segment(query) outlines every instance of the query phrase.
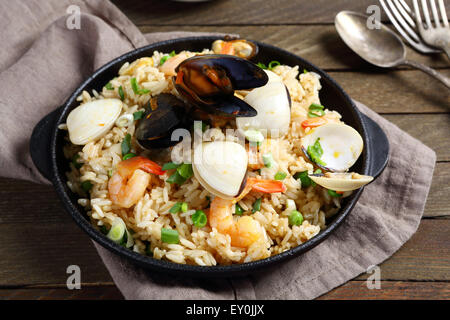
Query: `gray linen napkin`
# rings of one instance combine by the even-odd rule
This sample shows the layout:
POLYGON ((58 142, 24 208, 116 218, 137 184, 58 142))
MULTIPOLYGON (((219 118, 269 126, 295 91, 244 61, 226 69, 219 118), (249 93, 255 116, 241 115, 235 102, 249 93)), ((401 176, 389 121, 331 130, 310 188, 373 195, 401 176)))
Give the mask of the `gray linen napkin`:
MULTIPOLYGON (((369 266, 378 264, 388 258, 406 242, 418 228, 431 182, 436 157, 433 151, 363 105, 357 103, 360 110, 377 122, 387 133, 391 147, 390 161, 384 173, 372 184, 366 187, 357 205, 339 229, 320 245, 299 257, 244 278, 211 280, 178 278, 144 270, 94 244, 118 287, 127 299, 309 299, 314 298, 340 285, 366 271, 369 266)), ((28 150, 29 138, 35 124, 45 115, 60 105, 84 78, 106 62, 121 54, 151 42, 191 35, 183 32, 143 34, 109 1, 97 0, 57 0, 47 1, 29 0, 25 2, 0 2, 0 12, 2 12, 0 41, 7 50, 0 51, 0 144, 2 148, 0 155, 0 176, 29 180, 42 183, 48 183, 33 166, 28 150), (78 6, 81 12, 79 29, 70 30, 67 26, 66 10, 71 6, 78 6)))

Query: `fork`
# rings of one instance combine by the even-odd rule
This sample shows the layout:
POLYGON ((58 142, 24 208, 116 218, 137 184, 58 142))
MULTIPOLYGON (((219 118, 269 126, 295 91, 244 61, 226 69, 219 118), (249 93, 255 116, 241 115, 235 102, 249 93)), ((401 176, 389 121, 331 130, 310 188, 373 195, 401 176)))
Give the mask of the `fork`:
POLYGON ((379 0, 380 3, 387 15, 390 20, 396 29, 409 44, 418 51, 428 54, 429 53, 434 53, 443 52, 440 50, 432 47, 428 45, 420 38, 418 29, 414 20, 415 15, 410 8, 407 3, 403 0, 379 0))
POLYGON ((442 19, 442 23, 440 20, 435 0, 429 0, 433 17, 433 21, 431 21, 430 14, 428 9, 427 0, 421 0, 421 3, 425 19, 425 23, 422 23, 421 13, 419 7, 418 0, 413 0, 414 9, 417 23, 420 34, 426 44, 443 49, 450 59, 450 29, 445 6, 443 0, 438 0, 440 12, 442 19))

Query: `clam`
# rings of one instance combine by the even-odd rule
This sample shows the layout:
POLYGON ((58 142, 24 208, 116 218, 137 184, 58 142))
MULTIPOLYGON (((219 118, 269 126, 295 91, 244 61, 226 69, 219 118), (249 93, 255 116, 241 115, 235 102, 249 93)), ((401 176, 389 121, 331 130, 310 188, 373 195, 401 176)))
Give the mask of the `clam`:
POLYGON ((101 99, 85 103, 72 110, 69 114, 66 122, 71 142, 76 145, 84 145, 91 141, 94 141, 100 138, 110 130, 121 113, 122 107, 122 102, 117 99, 101 99))
POLYGON ((245 117, 237 118, 236 121, 237 128, 243 132, 250 130, 255 130, 266 131, 269 135, 272 133, 277 134, 281 136, 287 133, 290 123, 290 119, 291 113, 290 109, 291 103, 289 92, 283 83, 272 76, 271 75, 272 81, 259 88, 254 89, 243 99, 258 112, 255 117, 245 117))
POLYGON ((188 116, 185 103, 181 100, 170 94, 163 93, 153 97, 147 107, 144 115, 137 125, 136 132, 136 138, 141 146, 148 149, 155 148, 163 148, 175 145, 179 141, 172 141, 171 136, 172 132, 179 128, 188 128, 191 121, 188 116))
POLYGON ((345 172, 358 160, 363 148, 363 141, 359 133, 353 128, 347 125, 338 123, 329 123, 310 130, 302 139, 302 149, 305 155, 313 162, 326 171, 337 172, 345 172))
POLYGON ((222 40, 217 40, 213 42, 212 46, 212 50, 217 54, 224 54, 233 55, 245 59, 250 59, 254 57, 258 52, 258 46, 254 43, 250 41, 242 39, 237 39, 233 40, 226 41, 222 40))
POLYGON ((373 180, 372 176, 361 175, 356 173, 336 173, 328 172, 324 174, 317 174, 309 175, 310 178, 319 185, 326 188, 331 190, 343 192, 355 190, 369 183, 373 180))
POLYGON ((244 183, 246 176, 248 160, 247 153, 244 147, 240 144, 230 141, 216 141, 212 142, 205 142, 199 145, 194 148, 194 161, 192 166, 194 174, 197 179, 202 186, 211 193, 224 199, 232 199, 239 194, 244 183))
POLYGON ((268 82, 268 76, 263 70, 254 64, 244 59, 238 57, 227 55, 199 55, 185 60, 179 64, 175 71, 177 72, 177 76, 173 78, 175 87, 182 97, 208 114, 224 117, 251 117, 257 114, 256 110, 245 102, 234 95, 235 90, 240 90, 251 89, 263 86, 268 82))

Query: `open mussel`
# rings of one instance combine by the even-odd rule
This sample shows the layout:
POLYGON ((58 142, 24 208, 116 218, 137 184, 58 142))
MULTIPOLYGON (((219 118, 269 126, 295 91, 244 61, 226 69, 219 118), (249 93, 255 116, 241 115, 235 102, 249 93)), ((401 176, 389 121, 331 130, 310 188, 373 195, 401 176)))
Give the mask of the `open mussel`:
POLYGON ((186 103, 171 94, 163 93, 151 98, 143 117, 138 123, 136 130, 136 136, 140 145, 145 148, 149 149, 154 148, 164 148, 172 146, 178 143, 178 141, 172 141, 171 136, 173 131, 179 128, 187 128, 192 124, 192 120, 189 118, 186 103))
POLYGON ((213 42, 212 46, 212 50, 217 54, 224 54, 233 55, 245 59, 250 59, 257 55, 258 51, 258 46, 254 43, 250 41, 242 39, 238 39, 230 40, 227 39, 223 40, 217 40, 213 42))
POLYGON ((223 117, 249 117, 256 116, 257 111, 247 103, 234 95, 234 90, 244 90, 251 89, 263 86, 268 82, 268 76, 263 70, 253 63, 238 57, 227 55, 201 55, 187 59, 180 63, 175 70, 177 74, 173 79, 175 87, 182 97, 195 106, 210 114, 223 117))

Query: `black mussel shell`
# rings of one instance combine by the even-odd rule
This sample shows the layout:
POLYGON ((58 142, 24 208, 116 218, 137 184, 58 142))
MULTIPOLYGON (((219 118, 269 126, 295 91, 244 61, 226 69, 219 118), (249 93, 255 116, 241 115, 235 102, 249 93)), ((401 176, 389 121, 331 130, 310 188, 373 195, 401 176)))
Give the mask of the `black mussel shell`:
POLYGON ((186 104, 184 102, 173 95, 164 93, 152 98, 146 108, 145 114, 144 115, 137 125, 136 132, 136 138, 141 146, 148 149, 157 148, 164 148, 172 146, 178 143, 178 141, 171 141, 171 135, 173 131, 179 128, 189 128, 189 123, 193 121, 188 116, 188 112, 186 104))
MULTIPOLYGON (((268 81, 268 77, 264 70, 259 67, 255 64, 245 59, 230 55, 212 54, 210 55, 201 55, 192 57, 183 61, 175 70, 176 71, 190 69, 203 70, 208 67, 219 72, 225 72, 232 85, 233 90, 243 90, 256 88, 265 85, 268 81)), ((185 84, 189 87, 189 79, 184 78, 185 84)))
POLYGON ((257 111, 243 100, 233 95, 234 96, 225 97, 217 101, 215 105, 212 106, 206 105, 200 107, 211 114, 216 115, 220 117, 253 117, 257 115, 257 111))

